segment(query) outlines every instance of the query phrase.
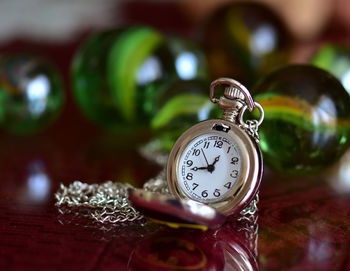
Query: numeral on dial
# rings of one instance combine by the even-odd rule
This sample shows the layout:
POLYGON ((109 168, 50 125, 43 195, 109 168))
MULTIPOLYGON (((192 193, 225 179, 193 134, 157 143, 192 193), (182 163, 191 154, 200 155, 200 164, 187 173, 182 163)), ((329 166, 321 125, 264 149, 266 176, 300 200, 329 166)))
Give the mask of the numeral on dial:
POLYGON ((205 143, 204 141, 204 145, 203 148, 208 149, 210 144, 210 142, 206 141, 205 143))
POLYGON ((186 165, 187 163, 188 168, 189 167, 193 165, 193 161, 191 160, 187 160, 186 165))
POLYGON ((238 170, 232 170, 231 174, 229 175, 233 178, 237 178, 238 174, 238 170))
POLYGON ((232 184, 231 182, 227 182, 224 186, 225 188, 230 189, 232 184))
POLYGON ((191 155, 198 156, 200 155, 200 150, 199 149, 194 149, 193 152, 193 154, 191 155))
POLYGON ((220 194, 220 190, 219 189, 215 189, 214 193, 212 194, 216 197, 218 197, 222 194, 220 194))
POLYGON ((201 196, 205 198, 208 197, 208 193, 207 190, 203 190, 205 191, 202 191, 201 195, 203 195, 201 196))
POLYGON ((191 189, 194 190, 200 185, 196 183, 192 183, 193 188, 191 189))
POLYGON ((214 147, 221 148, 222 148, 223 145, 223 141, 215 141, 214 146, 214 147))
POLYGON ((188 180, 192 180, 193 178, 193 173, 187 173, 186 178, 188 180))
POLYGON ((239 160, 238 157, 232 157, 231 160, 231 164, 237 165, 235 164, 237 164, 239 160))

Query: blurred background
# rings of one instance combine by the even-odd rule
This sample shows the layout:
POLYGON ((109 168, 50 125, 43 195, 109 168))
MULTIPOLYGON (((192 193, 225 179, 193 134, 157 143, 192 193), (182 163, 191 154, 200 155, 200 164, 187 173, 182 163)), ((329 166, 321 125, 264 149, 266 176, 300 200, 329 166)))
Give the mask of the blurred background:
MULTIPOLYGON (((138 23, 151 25, 165 31, 175 32, 184 35, 189 38, 194 38, 200 24, 205 22, 217 9, 235 1, 230 0, 208 1, 185 0, 175 1, 115 1, 111 0, 93 1, 74 0, 69 2, 32 0, 26 1, 17 0, 13 1, 5 0, 1 2, 1 43, 5 44, 15 40, 39 41, 46 43, 58 43, 63 44, 75 41, 81 36, 90 31, 104 29, 108 27, 114 27, 131 23, 138 23)), ((257 2, 264 3, 277 13, 287 25, 297 40, 305 42, 326 37, 325 34, 332 34, 345 38, 347 32, 349 21, 347 1, 343 0, 324 0, 320 1, 312 0, 305 1, 297 0, 282 1, 272 0, 262 0, 258 1, 243 1, 246 2, 257 2)))

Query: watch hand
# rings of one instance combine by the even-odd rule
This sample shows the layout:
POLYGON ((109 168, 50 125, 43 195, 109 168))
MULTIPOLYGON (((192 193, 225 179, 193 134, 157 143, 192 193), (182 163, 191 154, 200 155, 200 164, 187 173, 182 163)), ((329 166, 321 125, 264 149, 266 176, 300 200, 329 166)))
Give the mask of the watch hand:
POLYGON ((208 169, 208 167, 194 167, 190 169, 195 171, 199 170, 208 169))
POLYGON ((215 156, 214 163, 213 161, 212 166, 214 166, 216 162, 217 163, 219 161, 220 155, 216 157, 215 156))
POLYGON ((207 164, 208 167, 209 165, 209 164, 204 152, 202 148, 201 149, 201 150, 205 159, 205 160, 207 164))

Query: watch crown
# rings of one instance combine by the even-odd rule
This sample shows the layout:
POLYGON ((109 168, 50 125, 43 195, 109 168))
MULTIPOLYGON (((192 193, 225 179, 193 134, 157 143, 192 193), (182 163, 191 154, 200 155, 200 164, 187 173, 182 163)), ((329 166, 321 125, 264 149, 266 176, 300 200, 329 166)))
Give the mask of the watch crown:
POLYGON ((232 86, 228 87, 226 87, 224 91, 224 96, 229 99, 239 99, 244 100, 245 97, 241 90, 239 88, 232 86))

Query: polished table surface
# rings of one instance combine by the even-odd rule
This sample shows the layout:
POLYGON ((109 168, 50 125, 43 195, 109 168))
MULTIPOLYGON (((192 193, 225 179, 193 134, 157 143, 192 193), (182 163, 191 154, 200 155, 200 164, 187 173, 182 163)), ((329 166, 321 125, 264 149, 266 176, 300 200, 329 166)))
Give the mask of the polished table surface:
POLYGON ((198 230, 184 229, 176 230, 150 223, 125 225, 116 227, 108 225, 96 225, 89 220, 61 215, 55 205, 54 193, 58 188, 60 183, 68 184, 76 179, 90 183, 100 182, 110 179, 116 181, 129 181, 135 186, 141 186, 144 181, 156 175, 162 169, 152 161, 147 160, 135 151, 122 148, 116 136, 105 134, 87 122, 74 107, 65 111, 60 119, 44 133, 27 137, 18 137, 1 134, 0 153, 0 270, 234 270, 239 266, 246 270, 350 270, 350 194, 345 192, 338 193, 333 182, 327 181, 321 176, 309 179, 296 179, 284 180, 266 171, 260 194, 258 225, 258 234, 249 238, 241 231, 236 218, 231 218, 220 230, 203 232, 198 230))

